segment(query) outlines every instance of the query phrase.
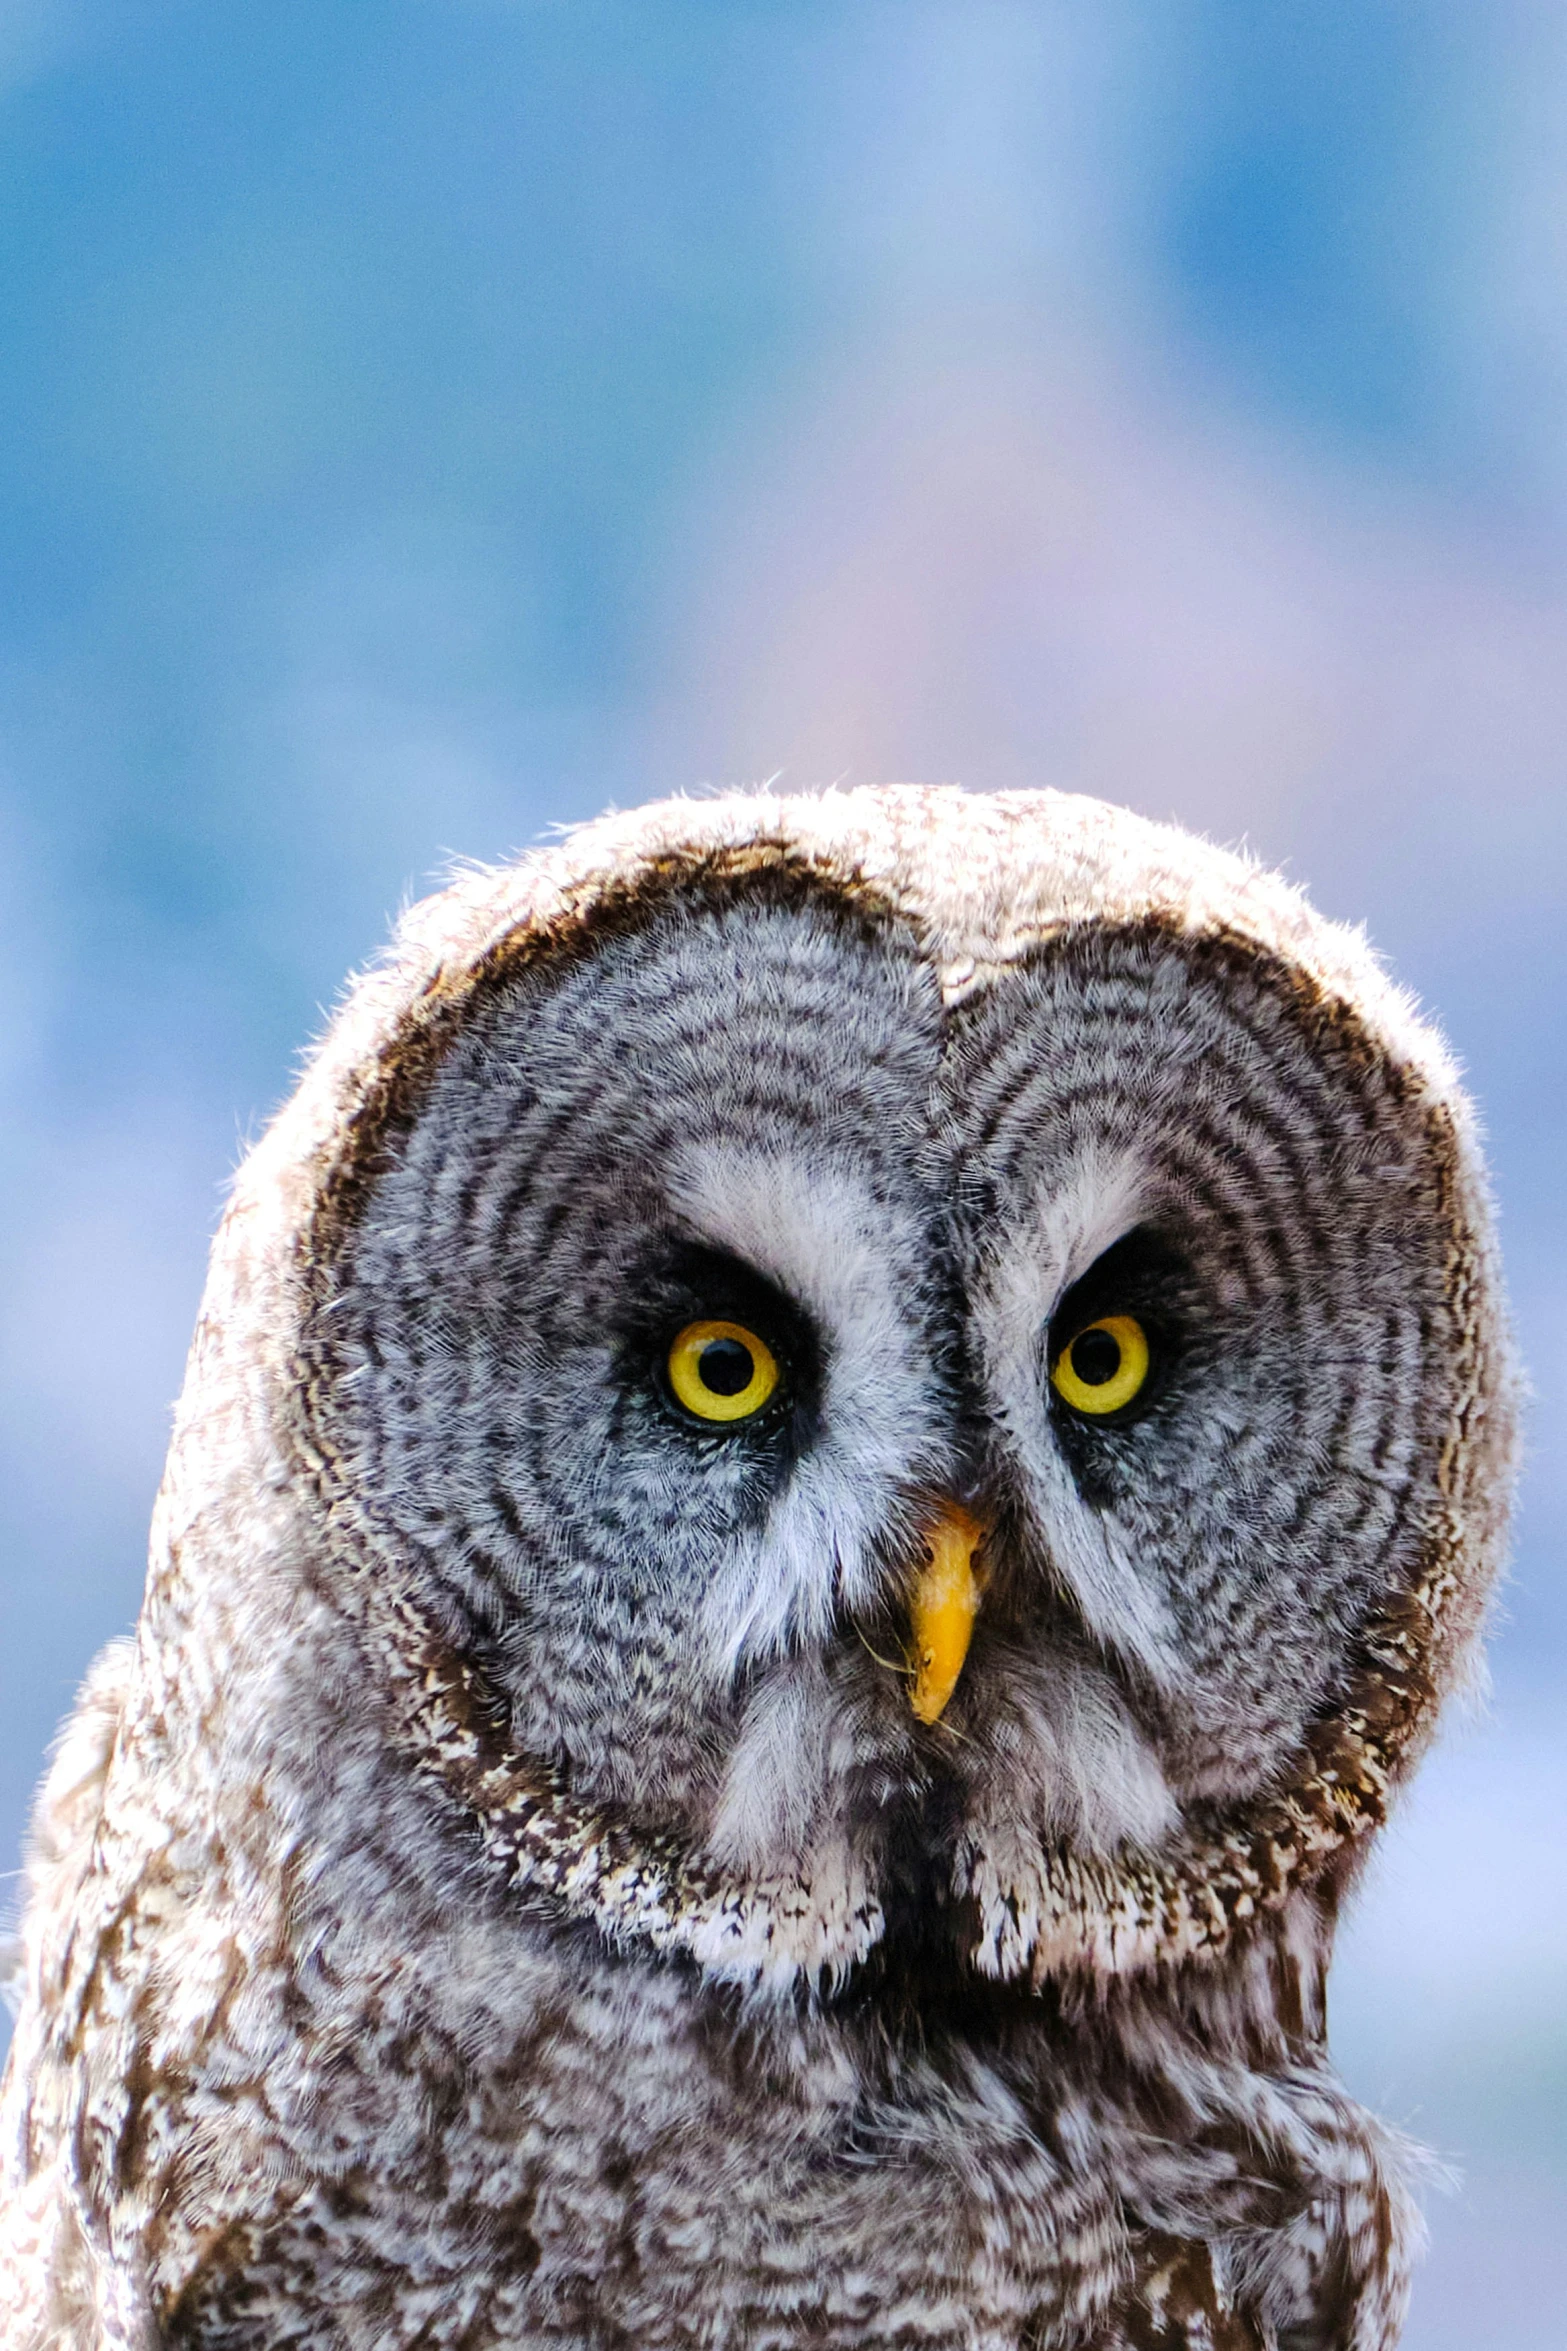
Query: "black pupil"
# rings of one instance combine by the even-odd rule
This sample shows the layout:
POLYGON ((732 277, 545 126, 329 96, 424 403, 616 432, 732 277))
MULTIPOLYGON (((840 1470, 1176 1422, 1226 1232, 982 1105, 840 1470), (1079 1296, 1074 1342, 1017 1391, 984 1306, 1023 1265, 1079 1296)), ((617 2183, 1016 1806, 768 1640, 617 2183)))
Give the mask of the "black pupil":
POLYGON ((756 1368, 750 1350, 737 1339, 726 1337, 708 1342, 698 1358, 698 1370, 702 1384, 714 1395, 729 1397, 742 1393, 752 1382, 756 1368))
POLYGON ((1083 1385, 1093 1387, 1105 1385, 1115 1377, 1121 1366, 1122 1349, 1119 1342, 1111 1332, 1101 1329, 1092 1329, 1079 1335, 1070 1350, 1073 1373, 1083 1385))

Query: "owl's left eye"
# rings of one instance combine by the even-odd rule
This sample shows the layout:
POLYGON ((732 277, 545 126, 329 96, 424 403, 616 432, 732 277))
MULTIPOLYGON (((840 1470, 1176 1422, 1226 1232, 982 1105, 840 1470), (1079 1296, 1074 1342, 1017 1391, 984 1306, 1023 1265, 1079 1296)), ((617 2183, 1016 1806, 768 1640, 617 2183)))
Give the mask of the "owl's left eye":
POLYGON ((1060 1351, 1051 1367, 1051 1382, 1063 1402, 1076 1412, 1100 1418, 1117 1412, 1133 1401, 1143 1388, 1150 1369, 1150 1346, 1143 1326, 1134 1316, 1116 1314, 1101 1317, 1078 1331, 1060 1351))
POLYGON ((735 1423, 753 1418, 773 1397, 781 1381, 778 1362, 764 1340, 745 1326, 730 1321, 706 1320, 691 1323, 681 1330, 669 1347, 665 1365, 670 1389, 678 1403, 701 1420, 716 1423, 735 1423))

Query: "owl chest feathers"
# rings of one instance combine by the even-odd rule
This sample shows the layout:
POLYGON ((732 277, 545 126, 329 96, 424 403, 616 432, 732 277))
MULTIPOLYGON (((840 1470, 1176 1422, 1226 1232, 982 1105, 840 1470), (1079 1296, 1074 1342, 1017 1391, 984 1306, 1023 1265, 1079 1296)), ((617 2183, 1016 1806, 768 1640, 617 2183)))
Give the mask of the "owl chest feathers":
MULTIPOLYGON (((975 1979, 959 1935, 932 1924, 928 1874, 884 1902, 885 1936, 872 1960, 824 1996, 763 1997, 569 1920, 550 1896, 502 1897, 456 1842, 447 1868, 429 1865, 442 1840, 429 1789, 381 1766, 378 1819, 365 1821, 350 1742, 337 1770, 294 1792, 266 1774, 251 1822, 118 1890, 124 1901, 82 2008, 90 2103, 113 2115, 119 2222, 170 2346, 432 2346, 773 2345, 1132 2346, 1248 2351, 1261 2340, 1235 2309, 1236 2279, 1315 2211, 1322 2244, 1293 2243, 1292 2297, 1315 2298, 1343 2221, 1319 2222, 1379 2160, 1360 2118, 1300 2041, 1296 2082, 1250 2062, 1270 2039, 1245 1983, 1214 1995, 1178 2044, 1163 1993, 1117 2014, 975 1979)), ((113 1870, 114 1836, 99 1836, 99 1866, 113 1870)))
POLYGON ((896 1987, 885 1968, 834 2005, 759 2009, 681 1966, 606 1954, 548 1924, 424 1932, 411 1962, 407 1909, 317 1936, 264 1995, 259 1977, 127 2120, 123 2189, 148 2215, 149 2285, 169 2343, 273 2346, 337 2325, 344 2345, 751 2344, 1110 2345, 1172 2304, 1142 2291, 1154 2271, 1185 2265, 1196 2330, 1124 2338, 1184 2345, 1247 2343, 1210 2250, 1310 2201, 1309 2167, 1259 2186, 1253 2107, 1271 2094, 1240 2067, 1228 2073, 1229 2113, 1196 2118, 1219 2078, 1161 2086, 1182 2156, 1149 2130, 1150 2078, 1129 2079, 1124 2103, 1104 2089, 1111 2044, 1101 2023, 1041 2020, 1037 2003, 936 1984, 924 1960, 896 1987))

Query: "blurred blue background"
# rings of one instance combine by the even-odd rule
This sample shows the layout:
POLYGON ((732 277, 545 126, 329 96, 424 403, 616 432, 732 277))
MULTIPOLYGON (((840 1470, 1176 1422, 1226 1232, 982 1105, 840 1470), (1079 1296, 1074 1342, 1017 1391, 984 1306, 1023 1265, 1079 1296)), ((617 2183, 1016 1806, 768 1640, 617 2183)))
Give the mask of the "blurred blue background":
POLYGON ((42 1751, 93 1649, 135 1614, 150 1503, 223 1182, 351 968, 452 855, 494 857, 602 804, 721 781, 917 778, 1080 787, 1251 845, 1369 931, 1453 1034, 1489 1121, 1518 1314, 1537 1389, 1521 1530, 1488 1711, 1448 1734, 1345 1937, 1335 2032, 1351 2080, 1463 2173, 1439 2196, 1409 2340, 1415 2351, 1555 2351, 1567 2338, 1561 2223, 1567 2180, 1566 1278, 1559 1219, 1567 1121, 1567 19, 1554 0, 1027 0, 623 0, 0 1, 0 1844, 14 1857, 42 1751))

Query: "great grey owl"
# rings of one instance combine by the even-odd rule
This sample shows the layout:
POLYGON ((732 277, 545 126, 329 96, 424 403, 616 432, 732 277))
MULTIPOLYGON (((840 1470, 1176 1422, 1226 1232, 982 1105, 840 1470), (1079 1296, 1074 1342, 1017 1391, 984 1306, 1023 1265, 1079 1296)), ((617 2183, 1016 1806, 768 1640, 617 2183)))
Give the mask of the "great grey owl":
POLYGON ((357 982, 289 1105, 241 1170, 217 1245, 159 1505, 140 1629, 95 1667, 44 1788, 33 1832, 23 2005, 5 2089, 0 2279, 7 2351, 493 2351, 1384 2351, 1399 2334, 1414 2225, 1402 2149, 1338 2085, 1326 2055, 1324 1983, 1338 1904, 1475 1643, 1507 1509, 1515 1393, 1474 1130, 1447 1054, 1360 941, 1237 857, 1080 798, 896 789, 669 804, 606 820, 507 870, 472 873, 407 917, 390 958, 357 982))

